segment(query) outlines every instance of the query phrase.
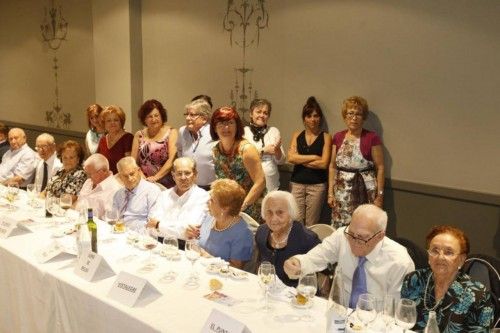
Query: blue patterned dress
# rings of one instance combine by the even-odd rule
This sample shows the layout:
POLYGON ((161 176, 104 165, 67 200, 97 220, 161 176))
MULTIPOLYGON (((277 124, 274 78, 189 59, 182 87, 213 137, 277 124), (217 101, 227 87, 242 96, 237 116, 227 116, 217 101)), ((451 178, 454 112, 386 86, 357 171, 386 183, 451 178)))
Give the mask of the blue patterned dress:
MULTIPOLYGON (((472 281, 470 277, 465 273, 459 272, 455 280, 450 286, 442 301, 435 310, 439 327, 441 333, 474 332, 488 332, 493 320, 494 312, 490 294, 480 282, 472 281)), ((405 277, 401 290, 401 297, 410 299, 416 302, 417 314, 417 322, 413 329, 415 331, 423 331, 426 325, 429 311, 424 308, 424 298, 427 281, 430 277, 426 303, 428 308, 432 308, 436 303, 434 296, 434 281, 429 267, 412 272, 405 277)))

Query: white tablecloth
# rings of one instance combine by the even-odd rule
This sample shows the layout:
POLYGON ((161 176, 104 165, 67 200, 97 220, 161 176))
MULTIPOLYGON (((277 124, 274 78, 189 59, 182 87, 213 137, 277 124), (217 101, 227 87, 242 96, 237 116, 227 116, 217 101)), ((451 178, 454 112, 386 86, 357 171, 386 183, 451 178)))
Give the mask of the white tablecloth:
MULTIPOLYGON (((145 278, 161 292, 161 296, 149 304, 127 307, 106 296, 117 276, 94 282, 88 282, 75 275, 73 271, 76 260, 72 258, 55 259, 43 264, 37 262, 33 253, 54 240, 51 236, 55 229, 48 223, 33 223, 32 232, 13 236, 0 240, 0 332, 147 332, 200 332, 213 307, 244 323, 253 332, 325 332, 326 322, 324 315, 327 302, 317 297, 311 310, 295 309, 287 302, 271 301, 275 311, 267 314, 259 310, 244 313, 261 305, 262 292, 254 274, 243 280, 234 280, 230 278, 218 277, 224 285, 221 292, 242 301, 241 306, 229 307, 208 300, 202 297, 209 293, 208 281, 215 276, 206 273, 202 265, 198 262, 196 266, 200 276, 200 288, 188 291, 182 286, 190 271, 190 263, 183 257, 178 261, 167 261, 164 257, 156 256, 159 267, 152 272, 143 274, 137 272, 149 254, 127 244, 125 234, 119 235, 110 234, 107 224, 99 223, 99 252, 116 272, 125 271, 145 278), (172 284, 159 283, 160 277, 170 268, 180 273, 172 284), (307 322, 296 319, 307 312, 313 316, 313 322, 307 322), (138 255, 132 262, 123 263, 121 259, 132 254, 138 255)), ((7 214, 28 217, 43 216, 43 211, 24 206, 11 213, 4 205, 0 205, 0 217, 7 214)), ((74 235, 57 239, 66 244, 74 244, 74 235)))

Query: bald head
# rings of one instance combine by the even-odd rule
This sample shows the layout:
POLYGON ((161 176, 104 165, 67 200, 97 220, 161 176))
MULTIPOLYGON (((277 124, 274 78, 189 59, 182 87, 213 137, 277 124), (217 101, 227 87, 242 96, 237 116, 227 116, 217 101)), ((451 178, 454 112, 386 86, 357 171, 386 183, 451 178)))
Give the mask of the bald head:
POLYGON ((8 138, 11 149, 14 150, 21 148, 26 142, 26 136, 24 130, 20 128, 13 128, 9 131, 8 136, 8 138))
POLYGON ((176 159, 173 163, 173 178, 176 184, 176 193, 180 196, 191 188, 195 183, 197 174, 195 161, 191 158, 187 157, 182 157, 176 159))

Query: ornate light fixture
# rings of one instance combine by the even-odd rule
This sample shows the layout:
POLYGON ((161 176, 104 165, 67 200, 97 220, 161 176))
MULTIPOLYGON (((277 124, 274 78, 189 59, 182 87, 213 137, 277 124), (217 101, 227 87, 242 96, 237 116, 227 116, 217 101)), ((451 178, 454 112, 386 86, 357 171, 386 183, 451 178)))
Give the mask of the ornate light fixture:
POLYGON ((268 27, 269 15, 264 5, 265 0, 256 0, 252 1, 246 0, 228 0, 226 11, 223 22, 223 26, 224 30, 230 33, 230 45, 233 46, 233 42, 242 49, 242 65, 238 68, 234 68, 235 76, 235 83, 233 88, 230 93, 231 103, 237 110, 245 122, 249 122, 249 98, 257 98, 257 92, 253 87, 251 76, 253 69, 248 67, 246 63, 246 49, 252 45, 258 47, 260 38, 260 31, 268 27), (240 34, 234 37, 237 31, 240 34))
POLYGON ((62 126, 67 127, 71 124, 71 114, 63 112, 62 107, 59 103, 58 72, 59 67, 56 53, 62 43, 66 38, 68 28, 68 24, 62 13, 62 7, 60 6, 56 8, 53 0, 50 9, 45 8, 44 20, 40 26, 43 42, 46 43, 49 48, 54 51, 53 66, 55 82, 55 100, 52 109, 45 111, 45 119, 48 124, 57 128, 62 126))

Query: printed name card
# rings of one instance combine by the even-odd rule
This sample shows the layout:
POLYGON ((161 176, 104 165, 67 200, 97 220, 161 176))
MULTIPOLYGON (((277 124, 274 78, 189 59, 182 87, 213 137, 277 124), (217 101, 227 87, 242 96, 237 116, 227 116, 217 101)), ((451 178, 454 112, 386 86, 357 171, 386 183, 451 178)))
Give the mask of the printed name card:
POLYGON ((326 312, 327 328, 327 333, 330 333, 345 332, 346 324, 346 316, 342 316, 336 309, 332 308, 326 312))
POLYGON ((127 306, 132 307, 140 300, 147 300, 162 294, 159 291, 145 279, 123 271, 119 273, 119 274, 111 289, 108 294, 109 297, 127 306))
POLYGON ((115 275, 115 273, 106 261, 102 256, 93 252, 89 252, 81 255, 74 270, 75 274, 80 277, 88 281, 98 280, 106 278, 115 275))
POLYGON ((17 222, 16 220, 9 216, 3 216, 0 220, 0 238, 6 238, 10 236, 12 232, 17 226, 17 222))
POLYGON ((35 255, 36 258, 39 263, 45 263, 63 253, 64 253, 64 249, 57 241, 53 241, 47 246, 36 252, 35 255))
POLYGON ((210 314, 201 331, 201 333, 250 333, 250 331, 243 323, 216 309, 212 309, 210 314))

